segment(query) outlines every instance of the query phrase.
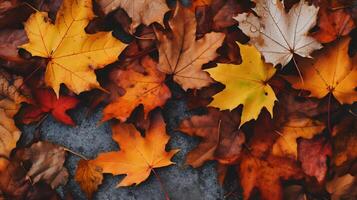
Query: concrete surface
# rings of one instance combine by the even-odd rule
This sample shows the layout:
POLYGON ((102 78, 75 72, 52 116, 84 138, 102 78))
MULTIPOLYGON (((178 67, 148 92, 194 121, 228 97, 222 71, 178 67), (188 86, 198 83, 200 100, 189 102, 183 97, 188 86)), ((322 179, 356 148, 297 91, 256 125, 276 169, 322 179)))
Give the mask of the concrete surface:
MULTIPOLYGON (((195 169, 184 165, 184 159, 187 152, 197 145, 198 140, 187 136, 179 132, 172 131, 178 124, 180 120, 189 115, 184 103, 179 101, 169 101, 164 111, 164 116, 167 124, 168 132, 172 137, 168 146, 169 149, 178 148, 182 150, 172 159, 178 164, 158 169, 156 169, 169 194, 171 200, 210 200, 223 199, 223 189, 218 185, 216 175, 214 162, 206 164, 203 168, 195 169)), ((80 107, 70 114, 77 123, 77 127, 69 127, 55 121, 52 117, 48 117, 41 126, 42 134, 42 140, 48 140, 66 147, 82 154, 89 158, 94 158, 99 153, 118 149, 117 144, 112 141, 109 123, 105 123, 99 126, 97 124, 101 117, 101 107, 90 116, 86 118, 85 114, 88 108, 80 107)), ((158 200, 165 199, 157 179, 153 174, 145 182, 136 187, 118 188, 114 187, 123 176, 119 176, 105 175, 105 179, 99 190, 93 199, 98 200, 158 200)), ((73 179, 76 166, 79 158, 69 154, 67 158, 66 166, 70 172, 70 180, 65 188, 72 192, 76 200, 84 200, 85 198, 78 185, 73 179)), ((25 143, 30 140, 34 131, 34 126, 26 126, 22 127, 23 135, 21 143, 25 143)), ((59 189, 62 194, 65 189, 59 189)))

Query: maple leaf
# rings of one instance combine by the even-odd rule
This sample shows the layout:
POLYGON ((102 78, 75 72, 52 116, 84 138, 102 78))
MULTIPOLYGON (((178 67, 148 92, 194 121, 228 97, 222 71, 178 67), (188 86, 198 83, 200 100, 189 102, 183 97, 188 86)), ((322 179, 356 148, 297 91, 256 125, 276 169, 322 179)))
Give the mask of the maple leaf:
POLYGON ((314 60, 306 59, 297 60, 298 65, 304 78, 304 82, 295 77, 287 77, 287 80, 292 83, 292 86, 296 89, 300 89, 307 90, 311 92, 310 96, 318 98, 322 98, 328 94, 331 94, 342 104, 346 103, 351 104, 357 100, 357 92, 355 91, 357 76, 357 55, 352 60, 348 55, 348 47, 350 39, 346 37, 327 46, 322 50, 316 53, 314 60))
POLYGON ((218 64, 217 67, 206 70, 214 80, 218 81, 226 85, 225 89, 219 93, 213 96, 213 101, 208 105, 211 106, 216 107, 222 110, 227 109, 231 110, 237 107, 238 105, 243 104, 243 108, 241 120, 241 125, 253 119, 256 119, 264 106, 272 116, 274 103, 277 100, 273 89, 267 84, 270 79, 275 73, 275 69, 272 65, 266 64, 261 60, 260 54, 254 46, 243 45, 239 44, 242 60, 242 65, 224 64, 218 64))
POLYGON ((292 118, 282 126, 277 132, 280 136, 274 144, 273 146, 272 153, 273 155, 282 156, 289 156, 293 158, 297 159, 297 139, 300 138, 311 139, 317 134, 321 133, 321 131, 325 128, 324 124, 318 121, 314 121, 308 118, 292 118))
POLYGON ((81 188, 85 193, 88 199, 92 199, 93 193, 97 190, 98 186, 102 183, 103 178, 102 169, 99 167, 93 164, 93 161, 81 160, 78 163, 75 176, 75 180, 78 182, 81 187, 81 188))
POLYGON ((105 107, 103 120, 107 120, 112 118, 116 118, 122 121, 126 121, 126 120, 134 109, 141 104, 144 106, 145 119, 149 112, 157 107, 162 107, 171 96, 171 92, 165 83, 165 74, 157 70, 157 64, 150 57, 146 56, 141 60, 141 64, 145 71, 145 74, 140 73, 131 68, 124 70, 120 69, 116 69, 110 73, 112 82, 121 88, 125 89, 126 93, 122 96, 118 97, 112 101, 109 105, 105 107))
POLYGON ((119 7, 123 8, 127 13, 132 20, 132 23, 130 28, 132 32, 142 23, 148 26, 153 23, 156 22, 163 25, 163 19, 164 15, 169 9, 167 5, 165 0, 98 0, 99 5, 105 14, 115 10, 119 7))
POLYGON ((306 175, 315 176, 318 182, 321 183, 325 178, 328 169, 327 162, 327 157, 331 157, 332 153, 332 149, 330 144, 324 138, 320 137, 321 138, 307 139, 300 139, 298 143, 298 159, 302 164, 302 168, 306 175))
POLYGON ((126 46, 113 37, 111 32, 100 32, 93 34, 86 34, 85 28, 89 22, 94 16, 92 9, 92 0, 64 0, 60 10, 58 11, 55 24, 52 23, 46 12, 37 12, 31 15, 25 24, 25 29, 30 42, 20 46, 30 52, 33 56, 37 56, 47 58, 48 62, 45 74, 45 81, 47 85, 52 87, 58 97, 61 83, 63 83, 71 90, 76 93, 89 90, 93 88, 101 88, 96 79, 94 71, 96 69, 102 68, 106 65, 116 61, 119 54, 126 46))
POLYGON ((207 72, 201 70, 202 65, 212 60, 217 56, 216 49, 221 46, 225 36, 223 33, 209 33, 197 41, 195 38, 196 24, 195 15, 191 10, 184 8, 178 3, 173 16, 169 21, 169 24, 172 31, 170 34, 166 34, 158 30, 155 30, 156 36, 158 40, 159 58, 159 70, 167 74, 172 74, 174 81, 181 85, 184 90, 191 89, 199 89, 209 85, 212 81, 207 72))
POLYGON ((17 142, 20 137, 21 132, 16 126, 13 118, 18 111, 20 107, 20 103, 24 102, 28 102, 27 97, 25 97, 21 90, 17 89, 24 83, 22 77, 16 76, 12 76, 0 69, 0 156, 6 157, 8 158, 13 148, 15 148, 17 142))
POLYGON ((256 6, 253 10, 255 11, 258 17, 252 13, 246 13, 240 14, 235 18, 239 23, 239 27, 244 33, 250 37, 250 43, 254 45, 262 54, 264 57, 266 62, 271 63, 275 66, 281 64, 283 67, 288 64, 295 54, 305 57, 310 57, 310 55, 313 51, 322 47, 315 39, 307 35, 310 29, 315 26, 318 9, 314 6, 309 6, 305 0, 300 0, 300 2, 292 7, 288 13, 286 13, 283 3, 278 0, 255 0, 256 6))
POLYGON ((30 178, 31 182, 34 184, 40 181, 43 181, 50 185, 53 189, 61 185, 66 183, 68 179, 68 175, 69 175, 67 170, 64 166, 65 158, 65 149, 61 146, 48 142, 42 142, 42 141, 34 144, 30 147, 17 152, 19 158, 23 161, 30 161, 32 164, 30 168, 27 173, 27 178, 30 178))
POLYGON ((73 126, 75 125, 74 120, 73 122, 72 118, 65 112, 76 107, 79 102, 77 98, 70 96, 65 96, 61 95, 57 100, 56 94, 50 89, 37 89, 34 93, 34 97, 38 105, 31 105, 25 108, 20 116, 20 121, 27 124, 38 121, 47 113, 51 113, 54 118, 59 121, 65 124, 73 126))
POLYGON ((111 173, 115 175, 122 174, 128 174, 117 186, 129 186, 133 184, 139 184, 148 178, 151 172, 156 168, 167 166, 174 163, 169 160, 179 151, 177 150, 165 151, 165 147, 170 137, 165 132, 165 124, 160 114, 156 114, 153 118, 144 138, 140 134, 132 124, 117 124, 112 127, 113 134, 113 138, 120 146, 121 151, 117 152, 100 153, 93 163, 93 164, 103 169, 103 173, 111 173))
POLYGON ((318 24, 319 30, 311 35, 319 41, 323 43, 327 43, 331 42, 337 38, 348 35, 355 26, 354 22, 350 14, 343 9, 332 10, 333 4, 331 1, 323 1, 318 14, 318 24))
POLYGON ((193 150, 188 153, 186 158, 186 162, 195 168, 201 166, 205 162, 211 160, 216 160, 223 164, 230 164, 235 162, 239 157, 242 149, 242 145, 245 141, 244 133, 239 129, 240 117, 239 112, 235 110, 231 112, 227 111, 220 112, 218 109, 209 108, 208 114, 201 116, 194 116, 181 122, 178 130, 179 130, 191 136, 196 136, 202 138, 201 143, 193 150))
POLYGON ((240 182, 243 187, 243 195, 244 199, 249 199, 254 188, 256 187, 260 192, 261 199, 268 200, 281 200, 283 196, 282 189, 281 180, 287 180, 292 178, 299 179, 303 177, 301 171, 298 166, 293 160, 285 158, 272 156, 268 156, 267 159, 263 160, 250 155, 244 155, 242 159, 241 163, 237 170, 240 176, 240 182))

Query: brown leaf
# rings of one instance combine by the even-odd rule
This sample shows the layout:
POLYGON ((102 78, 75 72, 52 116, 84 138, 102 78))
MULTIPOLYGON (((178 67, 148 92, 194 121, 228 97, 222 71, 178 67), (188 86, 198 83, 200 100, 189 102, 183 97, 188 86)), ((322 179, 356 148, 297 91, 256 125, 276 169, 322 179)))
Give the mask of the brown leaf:
MULTIPOLYGON (((34 184, 30 182, 27 178, 25 169, 23 165, 19 160, 15 159, 9 161, 9 160, 0 157, 0 190, 4 196, 8 200, 60 200, 60 198, 57 194, 56 191, 51 188, 47 183, 41 182, 34 184)), ((0 197, 1 200, 1 194, 0 197)))
POLYGON ((18 63, 22 63, 26 61, 20 57, 18 53, 18 46, 24 44, 29 41, 28 40, 26 34, 24 30, 4 30, 0 31, 0 59, 2 59, 18 63))
POLYGON ((346 175, 339 177, 338 176, 334 177, 334 179, 327 183, 326 186, 327 191, 331 194, 331 200, 339 200, 343 199, 350 200, 357 199, 357 182, 355 177, 350 174, 346 174, 346 175))
POLYGON ((149 1, 147 0, 141 1, 143 0, 98 0, 99 5, 104 13, 107 14, 115 10, 119 7, 123 8, 128 14, 132 18, 131 32, 133 32, 141 23, 147 26, 155 22, 163 24, 163 19, 164 15, 169 9, 167 5, 165 0, 153 0, 149 1))
POLYGON ((22 22, 27 19, 27 18, 33 11, 30 7, 23 3, 23 1, 17 0, 1 0, 0 3, 0 28, 1 30, 6 27, 20 27, 22 22))
POLYGON ((65 149, 61 146, 56 145, 49 142, 38 142, 34 144, 29 148, 25 149, 24 148, 23 152, 19 152, 19 156, 22 160, 26 161, 30 161, 32 163, 31 167, 27 173, 27 176, 31 179, 32 183, 36 183, 40 181, 43 181, 49 184, 53 189, 61 185, 66 183, 68 179, 68 170, 64 167, 65 157, 65 149))
POLYGON ((216 160, 223 164, 230 164, 235 162, 239 158, 245 138, 244 133, 239 130, 240 116, 239 112, 235 110, 231 112, 227 111, 220 111, 217 109, 209 108, 208 114, 201 116, 194 116, 181 122, 179 130, 191 136, 197 136, 203 139, 201 143, 193 150, 187 154, 186 162, 194 167, 199 167, 205 162, 211 160, 216 160))
POLYGON ((355 26, 354 22, 350 14, 343 9, 332 10, 334 9, 332 8, 342 6, 335 3, 331 3, 331 1, 322 1, 319 11, 318 16, 318 24, 319 30, 313 34, 313 38, 314 36, 318 41, 323 43, 327 43, 331 42, 340 37, 348 35, 355 26))
POLYGON ((92 161, 82 160, 81 159, 78 163, 75 176, 75 179, 79 184, 81 188, 85 193, 88 199, 92 199, 93 194, 96 190, 97 192, 98 187, 102 182, 103 178, 102 169, 94 164, 92 161))
POLYGON ((333 139, 334 155, 332 159, 333 163, 337 166, 340 166, 345 163, 349 163, 354 161, 357 157, 357 122, 355 117, 346 117, 348 118, 343 118, 340 123, 335 126, 332 131, 335 136, 333 139))
POLYGON ((310 176, 315 176, 318 182, 322 183, 325 178, 328 169, 327 162, 327 157, 331 157, 332 151, 331 144, 322 137, 311 139, 299 139, 298 144, 298 159, 302 164, 302 168, 305 173, 310 176))
POLYGON ((223 33, 208 33, 202 38, 196 41, 196 23, 195 16, 192 11, 183 7, 178 3, 174 12, 173 17, 168 21, 172 32, 166 34, 159 30, 155 30, 158 41, 159 57, 159 70, 167 74, 173 75, 173 79, 185 90, 190 89, 199 89, 208 85, 213 82, 208 73, 201 70, 202 65, 212 60, 217 56, 216 49, 221 46, 225 36, 223 33))
POLYGON ((17 76, 13 76, 0 69, 0 155, 8 158, 13 148, 15 148, 21 133, 19 129, 16 126, 13 118, 18 111, 20 107, 20 103, 28 101, 19 88, 23 83, 22 77, 17 76))
POLYGON ((213 0, 211 7, 212 7, 212 11, 214 14, 212 28, 213 30, 218 31, 223 29, 234 25, 238 22, 232 18, 238 14, 238 13, 242 13, 243 11, 247 11, 248 8, 251 7, 251 2, 246 0, 242 0, 238 1, 234 0, 213 0))
POLYGON ((125 94, 114 99, 104 110, 104 115, 103 120, 108 120, 112 118, 116 118, 122 121, 125 121, 136 107, 142 104, 144 108, 145 119, 149 112, 157 107, 162 107, 171 96, 171 92, 165 83, 165 74, 161 72, 156 69, 157 63, 147 56, 142 59, 140 64, 144 69, 146 73, 140 73, 132 69, 128 69, 124 70, 120 69, 116 69, 111 72, 110 77, 113 83, 126 91, 125 94))

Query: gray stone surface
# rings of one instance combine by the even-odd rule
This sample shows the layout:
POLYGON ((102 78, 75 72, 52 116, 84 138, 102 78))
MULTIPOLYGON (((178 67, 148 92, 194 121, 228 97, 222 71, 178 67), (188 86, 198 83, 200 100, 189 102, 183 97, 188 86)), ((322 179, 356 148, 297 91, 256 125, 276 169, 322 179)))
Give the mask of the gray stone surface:
MULTIPOLYGON (((223 190, 218 184, 215 169, 215 163, 212 162, 199 169, 194 169, 185 165, 184 160, 186 153, 192 149, 196 145, 198 141, 179 132, 173 130, 178 124, 181 119, 189 115, 183 103, 179 101, 169 101, 163 113, 167 124, 168 133, 172 136, 168 146, 169 149, 178 148, 182 150, 174 157, 175 165, 158 169, 157 172, 165 186, 171 200, 210 200, 223 199, 223 190)), ((94 158, 98 153, 110 151, 119 149, 117 144, 112 141, 111 136, 110 123, 98 124, 101 117, 101 107, 90 116, 86 117, 87 108, 80 107, 70 114, 77 123, 77 127, 72 127, 66 126, 57 122, 51 117, 47 118, 41 126, 42 135, 41 139, 50 141, 64 146, 89 158, 94 158)), ((116 185, 123 176, 118 176, 114 177, 108 174, 96 195, 94 199, 99 200, 158 200, 165 199, 164 194, 156 177, 152 174, 148 180, 138 186, 134 186, 125 188, 116 188, 116 185)), ((76 200, 84 200, 85 198, 79 187, 73 179, 76 166, 79 158, 72 155, 68 155, 66 165, 70 172, 70 180, 66 187, 71 191, 76 200)), ((32 135, 34 131, 34 126, 27 126, 22 127, 23 135, 21 143, 25 143, 31 140, 32 135)))

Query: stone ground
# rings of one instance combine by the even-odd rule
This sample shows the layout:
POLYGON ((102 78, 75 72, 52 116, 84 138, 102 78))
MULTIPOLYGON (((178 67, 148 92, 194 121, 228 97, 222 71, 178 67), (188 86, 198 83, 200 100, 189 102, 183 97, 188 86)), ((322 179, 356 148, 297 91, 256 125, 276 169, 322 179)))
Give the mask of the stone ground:
MULTIPOLYGON (((189 112, 185 108, 185 103, 178 101, 170 101, 164 110, 164 116, 167 124, 168 132, 172 137, 168 146, 169 149, 178 148, 182 150, 175 156, 173 160, 177 164, 167 167, 158 169, 157 171, 169 195, 171 200, 210 200, 223 199, 223 189, 218 185, 215 169, 215 163, 209 163, 198 169, 194 169, 185 165, 184 161, 186 153, 190 151, 197 144, 198 140, 187 136, 179 132, 173 130, 183 118, 189 116, 189 112)), ((71 113, 78 126, 74 127, 66 126, 55 121, 52 117, 48 117, 41 126, 42 136, 42 140, 47 140, 64 146, 89 158, 94 158, 98 153, 103 152, 117 150, 118 148, 117 144, 112 141, 109 123, 98 125, 98 123, 101 118, 101 108, 97 110, 90 116, 86 117, 87 108, 80 107, 71 113)), ((116 185, 123 176, 118 176, 106 175, 103 183, 94 198, 96 200, 158 200, 165 199, 164 194, 156 177, 152 174, 145 182, 136 187, 116 188, 116 185)), ((72 192, 76 200, 85 200, 85 196, 73 179, 74 174, 79 157, 68 155, 66 165, 70 173, 70 180, 66 187, 72 192)), ((21 142, 23 144, 30 141, 35 128, 34 126, 22 126, 23 134, 21 142)), ((64 191, 63 187, 60 192, 64 191)))

